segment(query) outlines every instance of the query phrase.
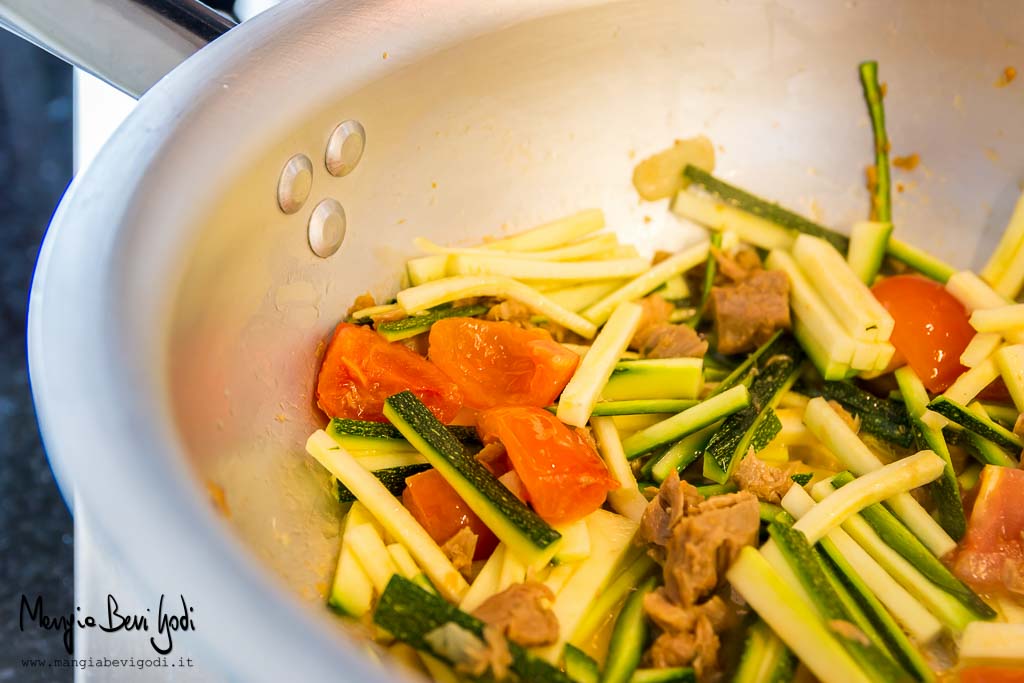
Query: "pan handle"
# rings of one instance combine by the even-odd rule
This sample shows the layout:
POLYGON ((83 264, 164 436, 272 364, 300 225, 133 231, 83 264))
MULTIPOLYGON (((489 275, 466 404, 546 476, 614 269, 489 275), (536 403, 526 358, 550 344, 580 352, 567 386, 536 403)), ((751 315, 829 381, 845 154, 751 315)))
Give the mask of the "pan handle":
POLYGON ((0 25, 75 66, 91 73, 136 99, 186 58, 236 25, 234 21, 219 14, 197 0, 0 0, 0 25))

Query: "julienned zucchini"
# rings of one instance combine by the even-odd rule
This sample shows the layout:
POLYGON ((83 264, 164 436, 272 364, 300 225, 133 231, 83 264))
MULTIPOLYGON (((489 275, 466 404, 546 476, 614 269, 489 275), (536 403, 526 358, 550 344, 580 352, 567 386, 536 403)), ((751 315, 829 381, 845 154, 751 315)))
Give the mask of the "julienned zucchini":
POLYGON ((778 522, 769 524, 769 533, 792 570, 811 599, 822 618, 830 625, 836 622, 846 622, 848 627, 853 627, 850 634, 838 628, 832 628, 833 634, 858 664, 873 680, 886 681, 908 681, 911 677, 873 640, 879 636, 872 629, 865 633, 863 627, 868 625, 844 605, 838 593, 834 590, 821 566, 821 558, 815 554, 803 533, 778 522), (867 638, 868 642, 862 641, 861 636, 867 638))
POLYGON ((720 428, 722 423, 718 422, 685 437, 675 444, 658 457, 652 458, 650 472, 655 482, 660 483, 664 481, 673 470, 680 473, 700 457, 715 432, 720 428))
POLYGON ((596 661, 584 652, 571 644, 566 644, 563 655, 566 673, 574 683, 599 683, 600 677, 600 670, 596 661))
POLYGON ((908 449, 913 445, 913 434, 904 404, 887 399, 881 399, 849 382, 825 382, 819 392, 811 390, 812 395, 818 393, 827 399, 837 401, 848 411, 860 419, 861 431, 908 449))
POLYGON ((942 431, 948 442, 961 446, 976 460, 982 464, 990 464, 1005 467, 1015 468, 1019 466, 1018 462, 1004 450, 993 442, 965 429, 957 429, 953 427, 946 427, 942 431))
POLYGON ((727 579, 753 609, 818 679, 838 683, 872 683, 871 679, 853 659, 809 603, 792 587, 781 576, 758 551, 751 547, 744 547, 726 575, 727 579))
MULTIPOLYGON (((341 418, 333 418, 325 429, 326 433, 345 448, 353 450, 393 451, 407 451, 413 447, 392 424, 341 418)), ((466 445, 479 448, 479 439, 474 428, 465 426, 452 426, 447 428, 457 440, 466 445)))
POLYGON ((845 254, 848 248, 849 239, 843 235, 813 222, 774 203, 769 202, 725 182, 696 166, 687 165, 683 172, 684 177, 692 183, 701 187, 706 191, 733 206, 795 232, 809 234, 829 241, 836 249, 845 254))
POLYGON ((795 672, 796 661, 792 654, 774 632, 763 621, 759 620, 749 629, 739 665, 732 679, 732 683, 790 683, 795 672))
MULTIPOLYGON (((389 492, 397 497, 405 490, 405 479, 430 468, 430 464, 422 463, 373 470, 373 474, 377 477, 389 492)), ((345 503, 355 501, 356 497, 342 482, 337 481, 337 495, 339 502, 345 503)))
POLYGON ((964 428, 986 439, 1011 452, 1019 452, 1024 446, 1024 440, 1009 430, 988 418, 983 417, 964 406, 954 402, 943 396, 938 396, 928 404, 928 408, 944 416, 964 428))
POLYGON ((747 388, 741 384, 724 392, 711 397, 680 413, 655 424, 632 435, 623 441, 623 447, 627 458, 633 459, 660 446, 677 440, 701 429, 749 405, 750 397, 747 388))
MULTIPOLYGON (((739 365, 735 366, 723 380, 710 392, 709 397, 723 392, 741 383, 748 383, 751 369, 761 362, 765 355, 776 343, 785 332, 779 330, 774 333, 765 343, 749 354, 739 365)), ((708 364, 707 357, 704 365, 708 364)))
MULTIPOLYGON (((981 619, 990 619, 996 616, 996 612, 965 584, 958 580, 935 555, 931 552, 890 512, 880 504, 875 504, 862 509, 860 514, 883 540, 912 564, 927 578, 961 602, 981 619)), ((853 481, 854 477, 848 471, 836 475, 832 480, 833 487, 839 488, 853 481)))
POLYGON ((872 221, 862 221, 854 224, 851 230, 849 249, 847 259, 850 267, 864 283, 870 286, 873 282, 884 259, 890 237, 893 231, 893 226, 891 222, 872 221))
POLYGON ((670 358, 666 359, 648 359, 621 361, 617 363, 601 393, 602 400, 613 401, 648 399, 696 399, 703 388, 702 360, 698 358, 670 358))
POLYGON ((653 590, 656 584, 656 577, 650 577, 641 584, 637 588, 627 599, 616 620, 609 644, 604 670, 601 677, 601 683, 629 683, 631 676, 639 664, 647 638, 648 632, 647 618, 643 606, 644 597, 653 590))
POLYGON ((654 668, 636 669, 630 679, 630 683, 696 683, 696 678, 695 673, 692 668, 684 667, 670 667, 666 668, 654 668))
POLYGON ((389 341, 397 341, 409 338, 428 331, 434 323, 446 318, 455 317, 473 317, 487 313, 487 306, 477 305, 458 307, 453 307, 449 305, 443 305, 429 311, 422 315, 411 316, 395 321, 382 322, 376 326, 376 331, 389 341))
POLYGON ((928 410, 927 393, 921 381, 909 365, 896 370, 895 375, 909 415, 914 427, 915 439, 919 449, 930 449, 945 461, 945 467, 942 475, 929 486, 938 510, 938 520, 945 531, 955 540, 959 541, 966 532, 966 520, 959 489, 949 450, 941 430, 930 425, 923 419, 928 410))
POLYGON ((918 650, 911 642, 900 626, 864 581, 854 567, 840 551, 830 535, 819 542, 816 550, 840 578, 846 588, 862 609, 865 615, 875 627, 889 652, 902 667, 923 683, 929 683, 935 680, 934 674, 918 650))
POLYGON ((642 399, 640 400, 603 401, 596 403, 591 413, 592 416, 607 416, 653 414, 674 414, 695 406, 699 401, 695 399, 642 399))
MULTIPOLYGON (((891 653, 910 671, 915 672, 922 681, 935 678, 920 652, 910 642, 904 631, 917 643, 929 643, 942 632, 942 624, 842 529, 832 529, 816 546, 838 570, 851 593, 855 595, 868 616, 880 631, 891 653)), ((802 487, 791 487, 782 501, 784 509, 799 520, 816 506, 814 499, 802 487)))
POLYGON ((415 446, 501 541, 531 567, 540 568, 550 560, 560 545, 561 535, 501 484, 482 464, 466 452, 460 443, 413 393, 405 391, 390 397, 385 401, 384 414, 409 442, 415 446))
POLYGON ((371 610, 374 590, 373 584, 359 563, 351 549, 352 530, 363 524, 376 525, 366 508, 356 502, 343 519, 342 532, 342 542, 337 565, 327 603, 330 608, 338 613, 358 619, 371 610))
POLYGON ((749 406, 729 416, 721 427, 711 438, 704 452, 704 476, 720 483, 727 482, 735 468, 751 447, 758 451, 770 442, 782 427, 773 409, 784 392, 788 390, 797 379, 803 355, 799 347, 791 337, 785 336, 779 338, 758 360, 749 386, 750 400, 749 406))
MULTIPOLYGON (((433 651, 424 637, 433 630, 451 622, 482 639, 484 623, 450 604, 445 600, 424 590, 411 581, 397 575, 392 577, 380 598, 373 617, 375 623, 399 640, 420 651, 444 658, 441 654, 433 651)), ((568 676, 555 667, 512 642, 507 644, 512 657, 511 669, 524 681, 535 681, 539 683, 573 683, 568 676)))

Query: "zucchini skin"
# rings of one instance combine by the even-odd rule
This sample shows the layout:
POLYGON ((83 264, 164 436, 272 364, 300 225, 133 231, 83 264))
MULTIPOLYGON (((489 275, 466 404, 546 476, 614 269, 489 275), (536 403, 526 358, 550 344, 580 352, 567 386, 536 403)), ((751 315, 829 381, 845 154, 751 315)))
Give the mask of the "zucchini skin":
POLYGON ((928 404, 928 408, 940 414, 975 434, 995 443, 1002 448, 1011 452, 1017 452, 1024 447, 1024 442, 1012 432, 993 422, 987 423, 964 407, 943 396, 938 396, 928 404))
POLYGON ((718 431, 711 438, 705 450, 705 477, 715 473, 711 478, 721 482, 727 480, 735 467, 751 446, 757 451, 769 443, 781 429, 781 424, 774 412, 773 407, 781 396, 796 381, 804 355, 793 338, 787 335, 778 337, 770 346, 757 352, 758 356, 749 375, 750 405, 728 417, 718 431))
POLYGON ((647 639, 649 628, 643 606, 644 597, 655 588, 657 577, 650 577, 643 582, 627 599, 615 623, 611 637, 604 670, 600 679, 601 683, 629 683, 630 679, 640 662, 644 645, 647 639))
MULTIPOLYGON (((381 439, 406 440, 399 430, 391 424, 334 417, 325 430, 330 435, 342 435, 381 439)), ((452 425, 446 427, 456 439, 464 444, 480 446, 479 438, 474 427, 452 425)))
POLYGON ((910 448, 914 443, 914 436, 905 405, 900 402, 879 398, 847 381, 826 381, 820 389, 804 388, 803 392, 811 396, 820 395, 829 400, 833 400, 839 403, 847 410, 860 418, 862 431, 904 448, 910 448))
MULTIPOLYGON (((398 575, 394 575, 381 595, 373 617, 374 623, 389 632, 397 639, 420 651, 434 654, 424 638, 426 634, 448 622, 452 622, 481 638, 485 623, 449 604, 444 598, 428 592, 413 582, 398 575)), ((509 642, 508 646, 512 657, 511 667, 521 680, 539 683, 574 683, 566 674, 513 642, 509 642)))
POLYGON ((789 230, 816 236, 830 242, 842 255, 847 252, 849 239, 843 235, 809 220, 774 203, 769 202, 730 184, 693 165, 687 165, 683 172, 684 177, 730 205, 781 226, 789 230))
POLYGON ((576 683, 599 683, 600 675, 599 668, 595 660, 578 648, 571 644, 567 643, 564 649, 564 657, 566 673, 576 683))
MULTIPOLYGON (((392 495, 400 497, 406 486, 405 482, 406 478, 431 468, 429 464, 419 464, 385 469, 372 472, 392 495)), ((340 503, 354 502, 358 498, 342 483, 337 480, 337 496, 340 503)))
MULTIPOLYGON (((844 621, 856 624, 856 618, 845 609, 838 595, 828 580, 822 565, 823 559, 814 552, 803 533, 776 520, 769 525, 769 534, 778 545, 786 561, 794 572, 824 618, 828 621, 844 621)), ((865 672, 870 675, 872 680, 885 681, 910 681, 914 678, 891 658, 889 654, 872 641, 866 644, 853 637, 848 637, 841 633, 833 630, 833 634, 865 672)))
POLYGON ((421 333, 428 331, 433 324, 443 319, 454 317, 473 317, 481 315, 487 312, 487 307, 480 305, 458 307, 444 306, 430 310, 426 315, 408 317, 395 321, 383 322, 376 326, 376 331, 389 341, 396 341, 409 338, 421 333))
POLYGON ((478 461, 466 451, 451 431, 440 422, 412 392, 404 391, 387 398, 385 404, 385 415, 402 425, 409 432, 409 439, 417 438, 427 447, 422 452, 429 460, 433 457, 439 461, 430 460, 438 468, 443 463, 454 470, 460 478, 483 498, 494 512, 515 529, 516 533, 539 550, 547 549, 561 540, 561 535, 521 501, 478 461))

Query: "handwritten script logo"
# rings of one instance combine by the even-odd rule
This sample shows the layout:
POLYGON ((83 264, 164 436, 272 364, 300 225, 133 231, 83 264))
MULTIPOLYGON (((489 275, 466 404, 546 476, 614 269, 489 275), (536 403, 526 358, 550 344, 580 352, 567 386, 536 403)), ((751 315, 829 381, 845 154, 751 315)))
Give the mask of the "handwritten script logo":
MULTIPOLYGON (((81 607, 77 607, 73 613, 52 615, 46 613, 42 596, 36 596, 33 602, 23 593, 20 604, 19 629, 24 632, 27 625, 63 633, 64 646, 69 655, 73 652, 74 635, 75 629, 98 629, 106 633, 125 632, 151 633, 150 619, 153 612, 147 607, 144 614, 134 614, 123 611, 113 595, 107 594, 105 614, 98 618, 82 613, 81 607)), ((180 610, 177 605, 165 607, 165 595, 161 594, 156 611, 155 624, 155 634, 149 638, 150 644, 157 653, 167 656, 173 649, 173 636, 176 632, 195 631, 196 627, 193 617, 194 608, 189 606, 184 596, 179 594, 180 610)))

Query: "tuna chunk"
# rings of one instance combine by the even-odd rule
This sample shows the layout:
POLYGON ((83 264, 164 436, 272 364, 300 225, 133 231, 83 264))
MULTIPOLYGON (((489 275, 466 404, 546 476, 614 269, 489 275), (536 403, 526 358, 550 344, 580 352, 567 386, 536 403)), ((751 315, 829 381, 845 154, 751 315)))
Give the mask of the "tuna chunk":
POLYGON ((721 586, 725 573, 743 547, 756 543, 759 526, 759 508, 757 500, 751 493, 743 492, 704 499, 691 484, 681 482, 674 471, 665 481, 643 515, 640 528, 640 537, 651 545, 649 551, 662 565, 665 585, 645 597, 644 610, 661 631, 647 654, 647 659, 653 667, 693 666, 699 677, 717 669, 719 642, 716 632, 726 627, 730 611, 725 603, 716 593, 721 586))
POLYGON ((741 489, 755 495, 759 500, 777 505, 795 482, 791 479, 792 467, 783 468, 772 466, 757 458, 752 448, 734 472, 732 478, 741 489))
POLYGON ((669 317, 674 307, 658 295, 651 295, 641 300, 642 316, 636 332, 629 346, 650 358, 703 357, 708 348, 708 343, 696 332, 688 326, 668 323, 669 317))
POLYGON ((766 341, 777 329, 787 329, 791 326, 789 303, 789 282, 786 274, 778 271, 755 271, 748 277, 731 285, 712 288, 710 302, 718 337, 718 351, 726 355, 753 350, 766 341))
POLYGON ((559 623, 550 606, 555 597, 547 586, 538 582, 529 581, 522 583, 517 583, 485 600, 472 614, 479 619, 493 626, 510 640, 524 647, 541 646, 555 642, 559 634, 559 623))

